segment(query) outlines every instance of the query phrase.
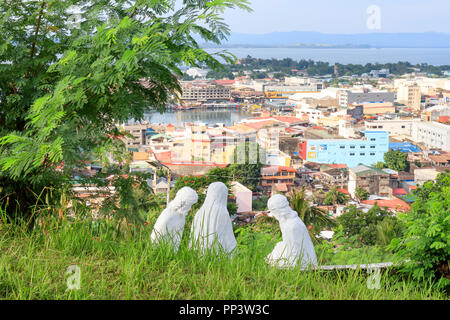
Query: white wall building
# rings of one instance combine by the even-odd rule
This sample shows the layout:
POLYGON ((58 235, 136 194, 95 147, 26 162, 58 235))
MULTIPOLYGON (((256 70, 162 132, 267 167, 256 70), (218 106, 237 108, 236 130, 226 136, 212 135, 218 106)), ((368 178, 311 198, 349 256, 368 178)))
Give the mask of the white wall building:
POLYGON ((302 108, 297 108, 295 109, 296 115, 296 117, 302 119, 304 115, 307 115, 309 118, 309 123, 314 124, 318 124, 319 119, 323 118, 323 112, 319 110, 311 108, 305 107, 300 107, 302 108))
POLYGON ((422 121, 419 118, 414 120, 383 120, 369 121, 365 121, 365 126, 366 130, 378 130, 387 131, 392 136, 412 136, 412 128, 414 123, 422 121))
POLYGON ((446 151, 450 151, 450 125, 443 124, 436 122, 415 122, 412 127, 412 137, 413 141, 420 142, 424 143, 428 148, 433 149, 440 149, 446 151))

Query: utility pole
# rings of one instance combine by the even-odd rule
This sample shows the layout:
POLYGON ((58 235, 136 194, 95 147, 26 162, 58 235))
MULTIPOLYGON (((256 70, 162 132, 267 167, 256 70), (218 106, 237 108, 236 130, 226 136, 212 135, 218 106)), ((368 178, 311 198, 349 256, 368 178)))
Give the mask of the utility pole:
POLYGON ((167 167, 166 167, 168 171, 168 180, 167 197, 167 206, 169 203, 170 199, 170 195, 171 179, 171 172, 169 168, 167 167))

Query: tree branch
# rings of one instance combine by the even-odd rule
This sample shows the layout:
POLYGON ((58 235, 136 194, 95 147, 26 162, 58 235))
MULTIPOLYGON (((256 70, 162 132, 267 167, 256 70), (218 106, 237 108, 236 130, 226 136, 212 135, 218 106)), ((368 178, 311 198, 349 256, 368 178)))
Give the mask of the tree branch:
POLYGON ((37 43, 37 39, 40 28, 41 21, 45 5, 46 5, 46 1, 43 1, 41 7, 39 14, 38 19, 35 30, 34 40, 33 41, 31 50, 30 54, 30 58, 33 58, 35 52, 35 48, 37 43))

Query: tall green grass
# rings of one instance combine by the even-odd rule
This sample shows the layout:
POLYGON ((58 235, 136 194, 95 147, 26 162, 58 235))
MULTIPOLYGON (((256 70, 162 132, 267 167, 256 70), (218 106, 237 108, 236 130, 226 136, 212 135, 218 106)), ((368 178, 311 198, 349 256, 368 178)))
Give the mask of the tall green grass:
POLYGON ((381 273, 381 288, 373 291, 367 287, 368 274, 363 270, 325 271, 278 270, 267 265, 263 259, 273 248, 278 239, 265 234, 243 231, 237 232, 238 250, 231 259, 218 255, 210 254, 203 256, 188 248, 189 234, 187 225, 181 246, 176 253, 168 246, 153 246, 150 240, 152 226, 118 226, 114 221, 99 221, 95 222, 83 220, 70 222, 50 218, 30 232, 25 228, 2 223, 0 227, 0 299, 227 299, 410 299, 447 299, 444 294, 433 290, 430 283, 417 284, 387 271, 381 273), (81 268, 81 290, 67 290, 67 269, 72 264, 81 268))

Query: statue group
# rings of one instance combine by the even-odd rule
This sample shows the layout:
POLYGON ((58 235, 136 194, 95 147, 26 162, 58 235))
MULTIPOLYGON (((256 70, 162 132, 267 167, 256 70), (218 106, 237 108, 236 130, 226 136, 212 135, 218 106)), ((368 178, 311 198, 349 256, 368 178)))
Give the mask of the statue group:
MULTIPOLYGON (((195 215, 191 228, 189 247, 204 253, 209 250, 226 253, 232 256, 236 249, 237 243, 233 231, 232 223, 227 209, 228 189, 225 184, 216 181, 208 187, 206 198, 202 206, 195 215)), ((295 211, 290 208, 287 198, 282 195, 273 195, 268 202, 269 216, 273 217, 279 222, 282 235, 282 241, 278 243, 265 260, 271 266, 285 269, 292 268, 299 264, 303 267, 317 267, 317 260, 313 245, 306 226, 295 211)), ((156 244, 167 243, 177 251, 181 242, 186 216, 192 207, 198 200, 197 192, 188 187, 184 187, 178 191, 175 198, 160 215, 156 222, 151 235, 152 242, 156 244)))

